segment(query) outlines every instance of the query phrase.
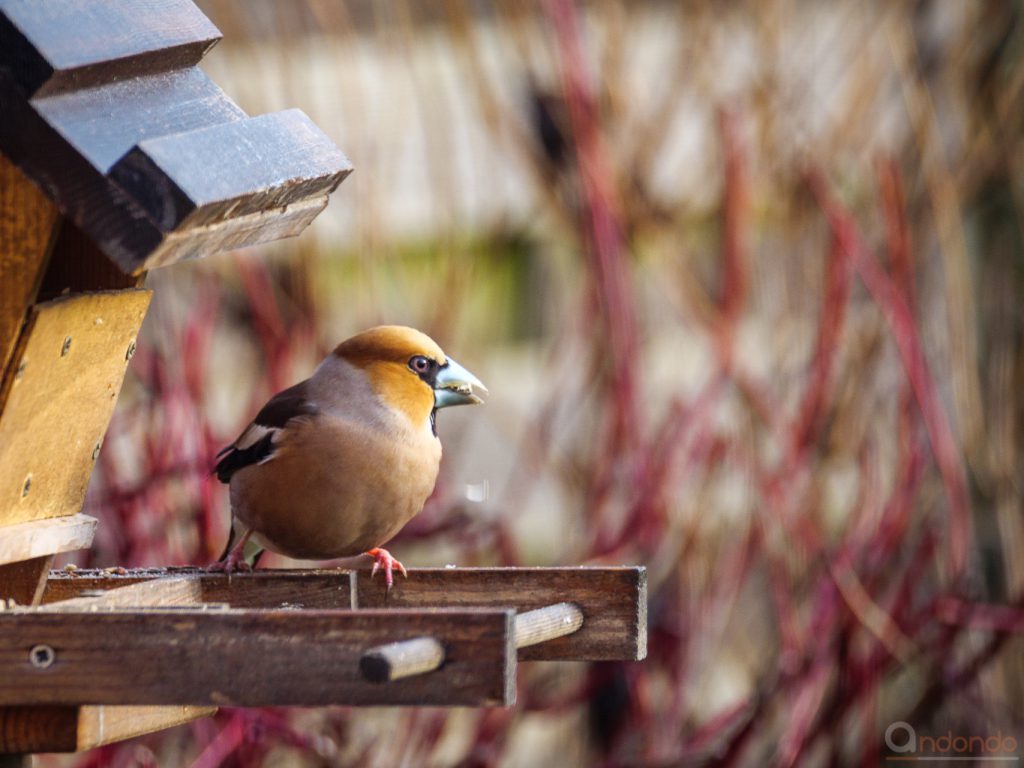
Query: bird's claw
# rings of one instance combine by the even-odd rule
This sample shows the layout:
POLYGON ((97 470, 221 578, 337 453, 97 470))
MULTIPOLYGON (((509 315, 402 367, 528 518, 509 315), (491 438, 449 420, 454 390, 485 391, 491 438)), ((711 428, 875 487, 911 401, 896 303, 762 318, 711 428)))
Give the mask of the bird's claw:
POLYGON ((247 573, 252 572, 253 568, 243 557, 234 557, 232 552, 223 560, 212 563, 205 570, 211 573, 223 573, 229 577, 234 573, 247 573))
POLYGON ((396 567, 406 578, 408 575, 406 569, 403 564, 391 555, 387 550, 380 548, 375 548, 363 553, 375 559, 371 572, 371 579, 381 570, 383 569, 387 591, 390 591, 393 585, 393 571, 396 567))

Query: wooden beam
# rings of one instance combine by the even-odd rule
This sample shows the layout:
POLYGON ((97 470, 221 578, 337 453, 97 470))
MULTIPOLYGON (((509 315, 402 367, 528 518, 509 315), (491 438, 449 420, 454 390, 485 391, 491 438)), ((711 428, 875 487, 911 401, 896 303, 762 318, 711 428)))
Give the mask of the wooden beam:
POLYGON ((115 3, 83 2, 79 0, 48 0, 44 3, 27 0, 13 0, 0 4, 0 66, 9 66, 23 92, 30 96, 96 86, 114 79, 139 76, 197 64, 221 36, 217 29, 190 0, 121 0, 115 3))
POLYGON ((34 307, 15 366, 16 372, 8 382, 6 400, 0 400, 0 525, 74 514, 81 510, 85 492, 144 316, 150 300, 150 291, 128 290, 71 296, 34 307))
POLYGON ((57 208, 36 185, 31 182, 4 155, 0 153, 0 381, 14 350, 29 308, 34 302, 46 265, 50 245, 58 218, 57 208))
POLYGON ((197 578, 189 576, 179 576, 144 581, 95 594, 86 594, 79 597, 51 603, 46 606, 47 611, 73 612, 87 610, 93 611, 107 609, 141 608, 154 609, 172 606, 197 606, 203 603, 201 586, 197 578))
POLYGON ((515 650, 512 611, 481 610, 383 611, 260 610, 109 612, 50 612, 43 609, 17 609, 0 613, 0 705, 95 704, 209 704, 238 706, 323 705, 510 705, 514 700, 515 650), (366 681, 359 672, 359 662, 365 649, 417 637, 435 637, 445 648, 446 662, 442 669, 380 686, 366 681))
POLYGON ((33 606, 39 603, 47 581, 47 574, 52 565, 54 555, 46 554, 32 558, 0 565, 0 608, 4 608, 7 601, 24 606, 33 606))
POLYGON ((366 571, 302 570, 258 570, 249 574, 236 574, 229 580, 221 574, 208 574, 197 569, 156 569, 125 571, 123 575, 109 575, 97 570, 70 575, 52 572, 42 602, 70 599, 86 591, 110 589, 141 580, 192 573, 201 581, 203 601, 227 603, 235 607, 274 607, 286 605, 310 608, 465 608, 513 608, 524 613, 568 600, 578 607, 584 624, 570 635, 519 649, 520 660, 638 660, 646 657, 647 633, 646 569, 639 567, 582 567, 578 568, 468 568, 410 569, 408 578, 398 578, 390 594, 386 594, 380 578, 371 581, 366 571))
MULTIPOLYGON (((60 134, 93 170, 107 175, 118 160, 140 143, 171 134, 176 135, 245 119, 246 115, 205 73, 196 68, 164 73, 157 77, 116 80, 99 88, 71 91, 32 102, 33 110, 60 134), (119 105, 115 111, 108 107, 113 101, 119 105)), ((55 149, 63 145, 54 143, 55 149)))
MULTIPOLYGON (((297 110, 250 118, 198 69, 188 64, 135 74, 133 58, 113 60, 94 70, 104 76, 90 87, 74 78, 31 96, 2 61, 8 38, 20 40, 17 33, 5 28, 0 7, 0 103, 5 117, 0 123, 0 148, 124 273, 138 274, 157 266, 222 250, 298 234, 325 207, 329 193, 352 171, 351 165, 333 143, 297 110)), ((144 39, 152 19, 146 14, 146 23, 128 40, 144 39)), ((56 0, 56 4, 84 5, 77 0, 56 0)), ((162 0, 158 5, 176 4, 185 0, 162 0)))
MULTIPOLYGON (((71 706, 24 707, 0 707, 0 752, 64 752, 83 751, 102 745, 160 730, 214 714, 217 708, 213 706, 71 706)), ((158 607, 196 605, 202 601, 198 579, 183 576, 138 582, 90 596, 82 595, 50 606, 49 610, 59 611, 106 610, 139 605, 158 607)))
POLYGON ((109 177, 132 196, 163 231, 213 225, 230 218, 246 216, 268 209, 278 209, 308 199, 326 197, 340 182, 335 168, 348 166, 348 160, 306 115, 295 109, 267 115, 213 125, 187 132, 145 139, 120 159, 109 172, 109 177))
MULTIPOLYGON (((112 573, 100 570, 79 570, 72 573, 57 571, 51 573, 41 601, 47 605, 74 599, 93 599, 104 595, 124 606, 145 605, 155 594, 144 590, 156 590, 157 594, 163 587, 145 585, 187 579, 196 585, 199 598, 193 602, 226 603, 236 608, 345 609, 353 608, 354 573, 346 570, 260 570, 250 573, 237 573, 228 578, 224 574, 210 573, 198 568, 172 568, 168 569, 135 569, 112 573), (131 585, 138 585, 139 592, 131 585)), ((189 592, 190 598, 194 598, 196 592, 189 592)))
POLYGON ((409 569, 408 578, 397 578, 389 595, 378 580, 370 580, 366 571, 358 571, 356 606, 361 607, 425 608, 430 607, 454 608, 507 606, 525 612, 565 601, 573 602, 582 612, 583 623, 579 630, 563 637, 520 649, 519 660, 639 660, 646 657, 647 631, 646 572, 643 567, 580 567, 576 568, 463 568, 409 569))
POLYGON ((15 563, 54 554, 85 549, 91 545, 97 522, 95 518, 82 514, 77 514, 41 521, 32 521, 0 527, 0 564, 15 563))

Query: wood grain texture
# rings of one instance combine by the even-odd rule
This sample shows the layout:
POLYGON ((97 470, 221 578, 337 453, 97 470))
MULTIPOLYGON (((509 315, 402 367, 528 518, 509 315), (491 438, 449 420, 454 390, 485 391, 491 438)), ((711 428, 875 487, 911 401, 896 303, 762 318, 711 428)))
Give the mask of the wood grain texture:
POLYGON ((7 601, 12 601, 18 605, 31 606, 38 604, 44 591, 47 580, 47 575, 53 561, 53 556, 48 554, 24 560, 0 565, 0 607, 7 601))
POLYGON ((68 612, 88 610, 135 608, 157 608, 171 606, 197 606, 203 602, 201 586, 197 578, 185 575, 142 581, 134 584, 47 604, 47 610, 68 612))
POLYGON ((0 526, 0 564, 14 563, 49 555, 85 549, 91 545, 97 522, 95 518, 80 513, 51 519, 30 521, 0 526))
POLYGON ((45 269, 50 245, 58 218, 57 209, 39 188, 27 179, 4 155, 0 153, 0 378, 6 369, 15 347, 29 308, 34 301, 45 269))
MULTIPOLYGON (((215 706, 84 706, 80 707, 0 707, 0 752, 60 752, 83 751, 102 745, 160 730, 214 714, 215 706)), ((139 605, 156 607, 197 605, 201 597, 198 580, 187 575, 139 582, 90 597, 81 596, 50 606, 49 610, 60 611, 104 610, 139 605)))
POLYGON ((250 573, 234 574, 229 578, 222 574, 210 573, 198 568, 173 568, 169 569, 131 569, 118 574, 97 570, 79 570, 72 573, 61 571, 51 572, 42 599, 43 604, 108 594, 123 605, 140 605, 152 595, 146 589, 162 590, 160 586, 143 586, 158 581, 192 580, 198 587, 199 601, 207 603, 225 603, 237 608, 351 609, 355 579, 353 572, 344 570, 260 570, 250 573), (124 588, 139 585, 139 591, 128 592, 124 588))
POLYGON ((517 614, 515 622, 515 635, 517 648, 521 649, 573 633, 579 630, 583 623, 583 615, 579 607, 571 603, 563 602, 517 614))
POLYGON ((77 730, 78 708, 49 706, 47 707, 0 707, 0 753, 65 752, 75 751, 77 740, 77 730))
POLYGON ((180 261, 204 257, 221 250, 234 249, 265 242, 298 236, 327 205, 329 199, 325 196, 294 203, 279 209, 272 209, 230 219, 210 225, 173 232, 166 235, 161 243, 151 251, 142 265, 141 269, 153 269, 180 261))
POLYGON ((584 624, 572 634, 519 650, 520 660, 632 660, 646 657, 646 570, 641 567, 584 567, 580 568, 480 568, 410 569, 408 579, 398 579, 387 597, 379 578, 373 582, 366 571, 308 570, 264 570, 227 577, 194 569, 136 569, 115 576, 99 571, 84 571, 71 575, 61 572, 52 572, 42 599, 45 604, 144 580, 191 574, 200 581, 203 601, 227 603, 235 607, 376 608, 459 608, 463 607, 514 608, 523 613, 569 600, 580 608, 584 624))
POLYGON ((0 415, 0 525, 78 513, 81 508, 88 481, 119 392, 128 362, 127 350, 135 339, 151 297, 148 291, 128 290, 72 296, 36 306, 32 311, 27 339, 13 367, 19 372, 9 384, 0 415))
POLYGON ((107 174, 115 163, 138 144, 161 137, 175 135, 244 119, 246 115, 226 94, 199 69, 184 69, 146 77, 114 81, 101 87, 64 93, 31 101, 32 108, 74 148, 98 173, 107 174))
POLYGON ((46 613, 45 609, 18 609, 0 613, 0 705, 98 704, 178 704, 258 706, 299 705, 509 705, 514 700, 513 612, 480 610, 386 611, 255 610, 46 613), (422 636, 436 637, 444 646, 447 660, 442 669, 380 686, 366 681, 358 671, 359 659, 367 648, 422 636), (29 663, 28 650, 41 644, 54 650, 55 661, 44 669, 29 663))
POLYGON ((0 0, 0 66, 10 67, 17 77, 19 86, 26 95, 40 95, 73 88, 88 88, 105 82, 195 65, 220 38, 220 33, 190 0, 119 0, 115 2, 89 2, 85 0, 0 0))
MULTIPOLYGON (((130 68, 142 60, 130 56, 104 64, 94 71, 104 75, 94 82, 79 76, 54 79, 30 98, 25 89, 25 69, 4 68, 0 53, 0 149, 125 273, 138 274, 157 265, 297 234, 325 207, 328 195, 352 169, 344 155, 300 112, 290 111, 251 119, 199 70, 181 58, 172 66, 130 68)), ((145 0, 153 18, 139 13, 134 38, 143 46, 166 6, 176 6, 180 0, 145 0)), ((22 7, 22 0, 0 0, 0 50, 3 46, 6 5, 22 7)), ((81 0, 55 0, 54 4, 106 6, 81 0)), ((6 29, 12 40, 25 42, 19 32, 6 29)))
POLYGON ((141 141, 111 168, 109 177, 132 196, 163 231, 216 224, 230 217, 246 216, 270 209, 279 209, 298 201, 327 196, 352 169, 346 157, 306 115, 295 109, 141 141))
POLYGON ((471 568, 409 569, 408 579, 398 579, 387 598, 381 584, 370 580, 366 571, 358 571, 356 606, 361 608, 390 606, 396 608, 504 606, 526 611, 569 600, 580 608, 584 621, 578 632, 519 650, 519 660, 639 660, 646 657, 647 636, 646 571, 643 567, 580 567, 576 568, 471 568))

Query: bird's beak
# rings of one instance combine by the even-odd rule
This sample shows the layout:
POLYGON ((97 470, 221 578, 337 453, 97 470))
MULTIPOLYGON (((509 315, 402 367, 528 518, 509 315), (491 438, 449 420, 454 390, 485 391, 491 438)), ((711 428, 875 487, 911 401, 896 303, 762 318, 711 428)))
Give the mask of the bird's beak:
POLYGON ((435 408, 442 408, 455 405, 478 404, 484 402, 474 392, 474 387, 486 393, 487 389, 479 379, 451 358, 447 358, 447 363, 438 370, 434 386, 435 408))

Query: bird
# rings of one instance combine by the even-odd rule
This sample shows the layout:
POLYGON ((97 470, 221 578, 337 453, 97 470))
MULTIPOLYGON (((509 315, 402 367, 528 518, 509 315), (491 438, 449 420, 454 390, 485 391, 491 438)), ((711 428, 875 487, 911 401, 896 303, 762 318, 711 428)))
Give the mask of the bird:
POLYGON ((436 426, 436 411, 447 407, 483 403, 474 390, 488 391, 479 379, 450 357, 426 334, 406 326, 382 325, 361 332, 342 342, 321 362, 310 377, 274 395, 233 443, 218 453, 214 474, 228 486, 232 520, 227 547, 210 570, 226 572, 251 569, 246 555, 255 562, 265 549, 297 559, 324 560, 366 554, 374 559, 371 578, 382 568, 390 592, 395 568, 407 576, 405 567, 382 547, 421 510, 436 484, 442 452, 436 426))

